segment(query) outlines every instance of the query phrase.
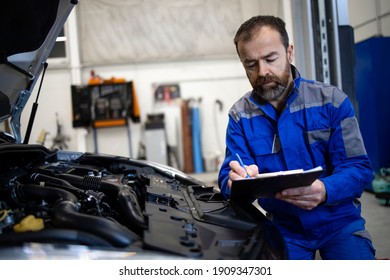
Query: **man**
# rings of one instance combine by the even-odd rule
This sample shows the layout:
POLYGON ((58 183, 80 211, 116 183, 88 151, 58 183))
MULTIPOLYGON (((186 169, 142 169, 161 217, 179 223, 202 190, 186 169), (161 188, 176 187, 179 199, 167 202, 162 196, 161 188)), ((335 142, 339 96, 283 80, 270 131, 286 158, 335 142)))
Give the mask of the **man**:
POLYGON ((302 78, 296 68, 292 64, 294 46, 290 45, 284 22, 279 18, 271 16, 256 16, 243 23, 238 30, 234 39, 236 49, 253 89, 236 102, 230 110, 226 138, 226 155, 219 174, 218 183, 222 194, 228 199, 233 180, 255 175, 260 173, 298 169, 307 170, 321 165, 325 171, 322 176, 311 185, 288 189, 276 194, 274 198, 259 198, 258 202, 263 209, 269 213, 273 222, 284 236, 288 250, 290 259, 314 259, 318 250, 322 259, 374 259, 375 252, 361 214, 359 198, 374 176, 364 145, 351 103, 346 95, 334 86, 302 78), (240 155, 245 169, 237 161, 236 154, 240 155))

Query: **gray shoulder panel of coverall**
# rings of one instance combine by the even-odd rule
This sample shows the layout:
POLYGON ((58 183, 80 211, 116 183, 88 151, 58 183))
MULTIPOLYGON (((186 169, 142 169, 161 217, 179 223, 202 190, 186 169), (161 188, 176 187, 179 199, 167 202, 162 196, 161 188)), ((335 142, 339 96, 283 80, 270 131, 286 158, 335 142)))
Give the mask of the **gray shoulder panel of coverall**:
POLYGON ((344 101, 348 96, 336 87, 318 82, 310 82, 303 79, 300 84, 298 97, 291 103, 290 108, 290 112, 296 112, 307 108, 324 106, 326 104, 331 103, 333 107, 338 108, 344 101))
POLYGON ((250 101, 250 99, 249 99, 252 94, 252 92, 248 92, 235 103, 232 107, 229 112, 229 114, 235 122, 238 122, 241 118, 245 118, 249 119, 256 116, 263 115, 263 112, 259 109, 257 105, 250 101))

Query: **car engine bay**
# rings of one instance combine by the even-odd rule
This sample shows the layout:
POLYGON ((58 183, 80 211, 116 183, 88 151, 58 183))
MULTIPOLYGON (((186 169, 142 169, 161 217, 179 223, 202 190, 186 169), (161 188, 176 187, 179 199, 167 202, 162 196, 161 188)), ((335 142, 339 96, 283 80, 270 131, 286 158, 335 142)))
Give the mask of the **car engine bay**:
MULTIPOLYGON (((224 200, 218 191, 189 176, 168 167, 122 157, 56 150, 52 150, 40 145, 27 145, 8 142, 4 140, 0 145, 0 222, 0 249, 32 243, 72 245, 81 245, 89 248, 136 253, 149 252, 157 252, 160 256, 201 259, 285 259, 282 239, 265 216, 252 205, 236 207, 232 202, 224 200)), ((29 257, 24 254, 15 257, 29 257)))

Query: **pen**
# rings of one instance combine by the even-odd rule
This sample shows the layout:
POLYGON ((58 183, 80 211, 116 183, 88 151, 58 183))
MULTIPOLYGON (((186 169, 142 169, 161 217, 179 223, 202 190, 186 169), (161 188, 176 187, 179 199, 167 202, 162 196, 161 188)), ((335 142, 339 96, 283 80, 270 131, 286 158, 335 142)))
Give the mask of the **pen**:
MULTIPOLYGON (((238 153, 236 153, 236 157, 238 161, 242 168, 246 171, 246 169, 243 163, 241 158, 238 153)), ((250 178, 250 177, 246 172, 246 178, 250 178)))

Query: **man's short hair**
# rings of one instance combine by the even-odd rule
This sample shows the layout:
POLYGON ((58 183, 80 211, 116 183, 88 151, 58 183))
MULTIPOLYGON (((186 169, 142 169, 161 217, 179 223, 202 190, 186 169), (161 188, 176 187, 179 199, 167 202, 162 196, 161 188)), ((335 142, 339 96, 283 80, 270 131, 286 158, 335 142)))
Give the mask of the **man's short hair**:
POLYGON ((287 49, 289 44, 289 38, 285 26, 285 22, 281 19, 277 17, 268 15, 258 15, 260 16, 255 16, 249 19, 242 24, 237 31, 234 39, 234 43, 237 49, 238 44, 241 40, 245 42, 251 40, 254 35, 263 27, 267 26, 279 32, 283 46, 287 49))

